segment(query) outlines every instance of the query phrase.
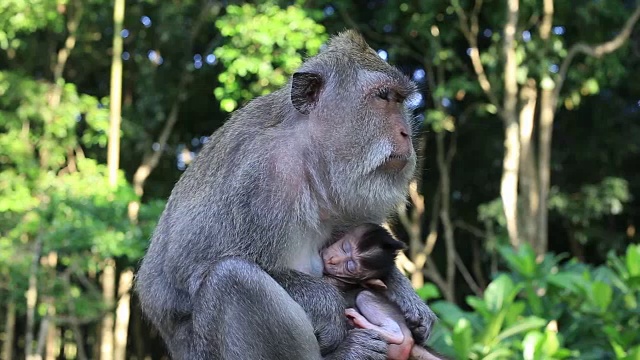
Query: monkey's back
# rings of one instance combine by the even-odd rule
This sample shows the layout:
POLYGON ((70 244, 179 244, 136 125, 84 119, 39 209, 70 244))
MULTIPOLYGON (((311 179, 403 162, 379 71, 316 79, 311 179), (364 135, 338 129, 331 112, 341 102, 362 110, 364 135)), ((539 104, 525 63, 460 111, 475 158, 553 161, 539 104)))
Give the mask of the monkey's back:
POLYGON ((148 251, 138 272, 136 285, 144 309, 158 314, 157 318, 174 317, 176 307, 188 313, 190 308, 189 299, 198 288, 201 280, 216 260, 227 257, 241 257, 256 263, 265 268, 277 267, 287 249, 275 245, 289 235, 290 229, 285 229, 283 224, 290 224, 294 209, 285 205, 265 207, 277 201, 281 190, 271 179, 270 166, 274 166, 272 156, 279 145, 274 137, 288 125, 287 112, 281 105, 283 96, 287 96, 287 90, 280 90, 271 94, 257 98, 235 112, 225 124, 212 135, 207 143, 176 184, 153 234, 148 251), (254 241, 262 242, 264 247, 256 248, 254 241))

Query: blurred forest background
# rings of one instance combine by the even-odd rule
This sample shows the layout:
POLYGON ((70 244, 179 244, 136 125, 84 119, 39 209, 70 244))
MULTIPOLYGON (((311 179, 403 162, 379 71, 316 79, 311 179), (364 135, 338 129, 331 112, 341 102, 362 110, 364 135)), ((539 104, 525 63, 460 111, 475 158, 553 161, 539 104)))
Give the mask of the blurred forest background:
POLYGON ((457 359, 640 359, 640 39, 640 3, 636 0, 462 0, 264 1, 252 2, 201 0, 1 0, 0 5, 0 333, 1 359, 167 359, 159 334, 144 321, 131 288, 136 268, 174 183, 229 113, 250 99, 282 86, 305 57, 317 53, 331 34, 346 28, 359 29, 382 58, 396 65, 419 84, 422 96, 411 104, 421 125, 421 180, 412 184, 409 203, 389 223, 410 248, 397 260, 421 296, 430 303, 441 319, 430 341, 435 348, 457 359))

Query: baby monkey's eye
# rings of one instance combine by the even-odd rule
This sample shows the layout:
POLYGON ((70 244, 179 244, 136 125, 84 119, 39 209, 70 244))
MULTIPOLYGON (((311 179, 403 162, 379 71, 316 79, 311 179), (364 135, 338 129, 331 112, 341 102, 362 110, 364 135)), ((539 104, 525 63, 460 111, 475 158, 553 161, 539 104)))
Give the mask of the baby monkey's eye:
POLYGON ((351 245, 349 241, 344 241, 342 245, 343 252, 344 251, 346 254, 350 254, 352 249, 351 250, 351 245))
POLYGON ((347 269, 349 273, 355 273, 356 269, 356 265, 354 261, 352 260, 348 260, 347 265, 347 269))

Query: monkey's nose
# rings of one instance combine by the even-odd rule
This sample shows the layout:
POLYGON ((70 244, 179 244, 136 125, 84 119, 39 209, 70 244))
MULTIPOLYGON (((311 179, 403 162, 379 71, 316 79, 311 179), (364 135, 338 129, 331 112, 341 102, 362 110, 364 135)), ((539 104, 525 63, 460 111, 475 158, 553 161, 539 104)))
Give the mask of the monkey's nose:
POLYGON ((346 257, 341 255, 342 254, 338 254, 330 256, 327 262, 330 265, 338 265, 343 263, 346 261, 346 257))

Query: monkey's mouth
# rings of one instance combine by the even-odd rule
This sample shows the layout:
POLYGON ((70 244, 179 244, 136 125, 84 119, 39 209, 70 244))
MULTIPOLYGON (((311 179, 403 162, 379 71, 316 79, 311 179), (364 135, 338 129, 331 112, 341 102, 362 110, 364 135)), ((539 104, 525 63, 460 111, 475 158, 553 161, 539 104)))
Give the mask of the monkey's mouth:
POLYGON ((382 164, 381 167, 383 170, 396 172, 401 171, 409 164, 410 158, 408 155, 404 155, 392 153, 385 160, 382 164))

